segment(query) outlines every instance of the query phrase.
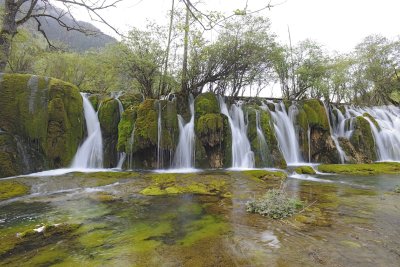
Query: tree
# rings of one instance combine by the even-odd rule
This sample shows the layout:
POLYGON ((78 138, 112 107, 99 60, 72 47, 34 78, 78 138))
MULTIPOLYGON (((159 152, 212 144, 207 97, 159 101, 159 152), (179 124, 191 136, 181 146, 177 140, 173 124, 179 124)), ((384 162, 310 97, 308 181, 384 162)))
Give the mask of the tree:
POLYGON ((70 11, 72 7, 77 6, 75 7, 85 8, 91 17, 109 26, 117 32, 117 30, 110 25, 103 18, 99 12, 102 10, 113 7, 122 0, 97 0, 93 1, 77 0, 47 0, 5 0, 4 3, 3 19, 0 31, 0 50, 1 54, 0 61, 0 71, 4 71, 8 61, 12 40, 17 33, 19 28, 30 20, 35 22, 38 30, 48 42, 51 47, 52 45, 47 37, 46 33, 42 28, 43 19, 49 19, 54 20, 62 27, 66 28, 68 31, 73 30, 88 34, 97 34, 92 30, 87 29, 78 22, 70 11), (60 4, 64 6, 66 10, 57 8, 54 3, 60 4), (66 22, 66 18, 71 18, 75 22, 71 24, 66 22))
POLYGON ((270 34, 270 22, 262 17, 244 16, 224 24, 224 30, 219 35, 217 40, 209 45, 198 33, 197 37, 191 37, 194 41, 191 48, 189 74, 189 87, 191 92, 195 94, 201 93, 205 87, 210 91, 220 94, 228 94, 232 96, 238 96, 246 88, 253 85, 262 85, 269 81, 272 68, 271 60, 269 58, 274 40, 274 35, 270 34))
POLYGON ((280 84, 283 98, 294 100, 303 98, 309 96, 317 98, 324 96, 327 101, 329 98, 329 93, 327 90, 325 80, 327 78, 328 64, 329 60, 319 44, 310 40, 301 41, 295 48, 279 45, 275 46, 272 55, 272 60, 274 68, 280 84))
POLYGON ((400 41, 391 41, 384 37, 379 35, 373 35, 365 38, 363 42, 358 45, 355 50, 355 57, 357 61, 356 68, 356 72, 359 78, 356 89, 355 99, 359 101, 371 104, 380 105, 387 104, 391 102, 390 94, 395 90, 400 88, 400 74, 399 76, 400 64, 399 56, 400 54, 400 41))

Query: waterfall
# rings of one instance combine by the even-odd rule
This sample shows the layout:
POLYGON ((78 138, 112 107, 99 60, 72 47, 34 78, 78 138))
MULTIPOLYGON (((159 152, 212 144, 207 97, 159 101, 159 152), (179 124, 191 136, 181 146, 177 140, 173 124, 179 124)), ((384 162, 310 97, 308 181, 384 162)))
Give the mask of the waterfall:
MULTIPOLYGON (((334 141, 336 148, 338 152, 339 158, 341 164, 346 163, 344 162, 348 160, 348 158, 345 152, 342 148, 339 141, 338 137, 344 137, 349 138, 351 135, 352 130, 348 131, 347 132, 346 126, 346 122, 347 120, 340 110, 335 108, 335 109, 337 116, 337 123, 332 126, 331 123, 331 118, 335 118, 331 114, 330 110, 326 104, 324 102, 324 106, 327 117, 328 117, 331 136, 333 141, 334 141)), ((349 113, 346 114, 349 115, 349 113)))
POLYGON ((308 145, 308 162, 311 163, 311 130, 309 124, 308 127, 307 131, 308 145))
POLYGON ((91 104, 86 94, 81 93, 83 101, 84 114, 86 123, 87 131, 87 138, 79 148, 73 160, 71 168, 103 168, 103 142, 101 133, 100 124, 97 114, 91 104))
MULTIPOLYGON (((111 97, 115 99, 117 101, 119 110, 119 120, 121 121, 124 110, 122 103, 119 98, 121 95, 122 97, 123 92, 119 91, 121 92, 113 92, 111 93, 111 97)), ((124 162, 126 158, 126 153, 124 152, 119 152, 118 155, 118 162, 116 168, 118 169, 122 169, 124 162)))
POLYGON ((244 119, 244 114, 240 103, 231 105, 230 113, 222 96, 219 96, 219 101, 221 113, 227 116, 230 126, 232 137, 232 168, 254 168, 254 154, 251 150, 250 143, 247 136, 247 126, 244 119))
POLYGON ((174 161, 174 165, 173 163, 174 168, 178 168, 182 169, 187 168, 193 168, 195 159, 195 142, 194 119, 194 100, 192 94, 189 99, 189 103, 191 115, 190 121, 186 124, 182 116, 178 115, 178 121, 180 134, 179 135, 179 140, 175 154, 174 161))
POLYGON ((130 152, 128 156, 128 165, 130 170, 134 169, 133 168, 133 150, 134 138, 135 134, 136 124, 134 124, 133 129, 130 136, 129 143, 130 148, 130 152))
POLYGON ((263 130, 261 129, 261 125, 260 112, 258 109, 256 112, 256 126, 257 136, 262 163, 263 163, 265 167, 270 165, 269 158, 269 151, 265 136, 263 130))
MULTIPOLYGON (((378 161, 400 161, 400 108, 393 106, 384 106, 380 107, 369 107, 365 108, 357 107, 345 107, 345 113, 343 114, 338 108, 333 108, 337 115, 337 120, 333 122, 332 131, 332 136, 336 139, 339 137, 350 138, 354 130, 354 122, 357 116, 362 116, 369 122, 375 143, 378 161), (373 121, 367 116, 364 116, 367 113, 372 116, 375 120, 379 127, 377 127, 373 121)), ((340 146, 338 148, 339 151, 340 146)))
POLYGON ((354 113, 360 116, 366 113, 370 114, 374 118, 377 123, 379 127, 376 127, 375 123, 366 116, 363 117, 370 123, 372 132, 375 142, 378 161, 400 161, 400 108, 393 106, 384 106, 382 107, 360 108, 353 108, 354 113))
POLYGON ((275 107, 275 112, 270 111, 271 116, 273 121, 276 135, 280 149, 288 165, 292 164, 297 164, 303 162, 300 152, 298 137, 295 130, 294 125, 294 121, 298 111, 297 106, 293 105, 289 107, 289 111, 287 114, 283 101, 279 103, 274 103, 275 107))
POLYGON ((163 168, 163 157, 161 149, 162 133, 162 114, 161 105, 161 101, 158 101, 158 126, 157 135, 158 133, 157 140, 157 167, 158 169, 163 168))

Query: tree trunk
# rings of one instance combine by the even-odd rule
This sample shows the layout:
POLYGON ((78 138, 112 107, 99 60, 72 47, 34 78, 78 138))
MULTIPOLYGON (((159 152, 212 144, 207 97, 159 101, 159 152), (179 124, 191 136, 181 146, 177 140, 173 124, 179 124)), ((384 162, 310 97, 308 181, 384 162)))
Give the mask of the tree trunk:
POLYGON ((16 3, 12 0, 6 0, 4 6, 4 11, 3 20, 0 33, 0 50, 1 54, 0 61, 0 72, 4 72, 5 68, 6 68, 10 52, 11 43, 12 39, 17 32, 16 16, 18 8, 16 3))
POLYGON ((165 59, 164 66, 164 70, 162 78, 161 87, 161 95, 165 95, 166 92, 165 91, 166 86, 165 81, 166 76, 168 73, 168 65, 170 49, 171 41, 172 30, 174 14, 174 0, 172 0, 172 5, 170 19, 169 31, 165 59))
POLYGON ((188 93, 187 76, 188 55, 188 51, 189 33, 189 19, 190 13, 188 5, 186 11, 185 27, 184 46, 183 62, 182 75, 182 90, 185 94, 188 93))

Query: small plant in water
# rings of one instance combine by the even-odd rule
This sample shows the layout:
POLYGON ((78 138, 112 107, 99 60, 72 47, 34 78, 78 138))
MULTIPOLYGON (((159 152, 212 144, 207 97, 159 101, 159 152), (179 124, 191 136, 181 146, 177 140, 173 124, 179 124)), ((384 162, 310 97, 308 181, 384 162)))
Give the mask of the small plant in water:
POLYGON ((282 187, 281 189, 272 189, 267 191, 265 195, 258 199, 246 202, 247 212, 258 213, 263 216, 267 216, 274 219, 281 219, 292 216, 304 207, 304 203, 300 199, 289 197, 282 187))
POLYGON ((397 185, 395 188, 394 192, 396 193, 400 193, 400 185, 397 185))

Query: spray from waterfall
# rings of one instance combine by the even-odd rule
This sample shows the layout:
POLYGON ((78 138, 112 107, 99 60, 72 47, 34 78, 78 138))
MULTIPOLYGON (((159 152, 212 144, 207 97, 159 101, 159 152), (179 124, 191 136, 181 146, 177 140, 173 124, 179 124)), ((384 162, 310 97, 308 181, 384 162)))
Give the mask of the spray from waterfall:
POLYGON ((219 95, 219 101, 221 113, 227 116, 231 130, 232 138, 232 168, 254 168, 254 154, 251 148, 249 140, 247 136, 247 124, 245 123, 244 116, 241 103, 233 104, 229 112, 223 97, 219 95))
POLYGON ((87 137, 83 143, 79 148, 72 162, 71 168, 103 168, 103 142, 101 132, 100 123, 97 114, 88 99, 88 94, 81 93, 83 101, 84 114, 86 123, 87 133, 87 137))

